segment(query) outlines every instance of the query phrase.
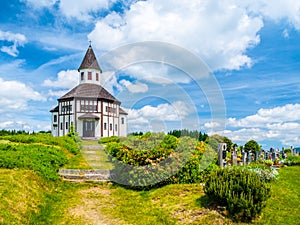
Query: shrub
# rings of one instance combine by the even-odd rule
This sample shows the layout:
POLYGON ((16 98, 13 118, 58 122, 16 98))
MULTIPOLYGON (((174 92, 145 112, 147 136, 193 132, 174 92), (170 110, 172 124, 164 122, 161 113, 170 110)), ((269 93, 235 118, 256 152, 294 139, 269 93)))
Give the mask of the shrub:
POLYGON ((295 155, 293 156, 289 156, 284 160, 284 164, 287 165, 300 165, 300 157, 299 155, 295 155))
POLYGON ((270 159, 268 159, 264 161, 265 164, 269 166, 271 166, 275 163, 270 159))
POLYGON ((140 189, 148 189, 154 187, 158 187, 172 183, 192 183, 203 182, 204 177, 213 169, 216 162, 214 159, 215 153, 210 146, 202 142, 197 142, 197 140, 188 136, 177 138, 172 135, 164 135, 161 133, 147 133, 141 136, 129 136, 125 139, 120 140, 120 142, 111 142, 106 144, 106 150, 111 157, 111 161, 115 164, 114 174, 118 174, 118 183, 127 184, 131 186, 140 186, 140 189), (212 157, 203 157, 204 151, 208 155, 212 157), (148 184, 155 184, 154 186, 144 187, 148 184))
POLYGON ((119 142, 119 137, 115 136, 110 136, 112 137, 106 137, 100 138, 98 142, 102 144, 105 144, 111 142, 119 142))
POLYGON ((0 144, 0 168, 6 168, 10 169, 17 168, 22 168, 36 171, 43 177, 49 180, 55 180, 59 179, 58 172, 59 168, 67 162, 67 158, 63 151, 52 146, 44 146, 32 144, 25 145, 17 144, 19 145, 11 144, 0 144))
POLYGON ((266 201, 270 196, 270 188, 269 184, 263 181, 254 172, 237 167, 227 167, 223 169, 219 168, 211 172, 211 173, 207 179, 204 188, 205 193, 211 198, 221 205, 226 206, 229 214, 234 220, 248 221, 254 218, 261 213, 261 211, 265 205, 266 201))
POLYGON ((242 167, 244 168, 255 173, 259 176, 262 181, 270 182, 274 180, 278 179, 279 174, 277 170, 276 169, 272 169, 269 167, 252 167, 246 166, 248 167, 242 167))
POLYGON ((1 141, 2 140, 8 140, 12 142, 20 143, 24 143, 28 144, 33 143, 39 143, 45 145, 52 145, 59 146, 74 154, 78 154, 79 153, 80 143, 75 136, 71 135, 67 135, 62 137, 54 137, 50 134, 39 133, 37 134, 26 134, 22 133, 20 134, 11 135, 5 136, 0 136, 1 141))

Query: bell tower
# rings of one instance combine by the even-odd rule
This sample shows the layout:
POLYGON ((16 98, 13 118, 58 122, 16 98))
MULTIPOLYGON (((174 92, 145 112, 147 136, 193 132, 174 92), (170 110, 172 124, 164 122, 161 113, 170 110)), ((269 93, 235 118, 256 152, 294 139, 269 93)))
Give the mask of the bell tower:
POLYGON ((79 78, 80 84, 87 83, 91 83, 95 84, 100 85, 100 83, 101 75, 102 71, 99 65, 91 45, 91 43, 90 43, 82 62, 78 70, 79 74, 79 78))

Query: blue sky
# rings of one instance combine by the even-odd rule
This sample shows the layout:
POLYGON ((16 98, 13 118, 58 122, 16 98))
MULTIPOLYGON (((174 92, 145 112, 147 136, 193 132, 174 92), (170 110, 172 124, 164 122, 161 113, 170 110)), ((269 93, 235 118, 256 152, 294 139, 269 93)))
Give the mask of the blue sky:
MULTIPOLYGON (((77 69, 91 40, 100 65, 103 69, 103 85, 122 101, 122 107, 128 111, 129 131, 150 130, 165 130, 187 128, 200 130, 210 134, 219 133, 227 136, 240 145, 252 139, 256 140, 265 148, 273 147, 278 148, 300 145, 300 11, 300 2, 289 0, 266 1, 268 0, 248 1, 226 0, 222 1, 202 0, 189 1, 185 0, 150 0, 146 1, 98 0, 75 1, 71 0, 12 0, 3 2, 0 11, 0 129, 50 130, 50 110, 56 103, 58 98, 78 83, 77 69), (105 69, 106 55, 122 46, 142 41, 159 41, 178 46, 202 60, 218 83, 224 103, 226 115, 221 121, 212 121, 212 104, 206 98, 209 94, 197 84, 203 85, 202 81, 185 73, 174 66, 166 64, 163 59, 152 62, 139 62, 120 69, 113 74, 105 69)), ((135 51, 136 56, 127 54, 127 57, 141 57, 144 52, 135 51)), ((152 54, 159 58, 160 52, 156 49, 152 54)))

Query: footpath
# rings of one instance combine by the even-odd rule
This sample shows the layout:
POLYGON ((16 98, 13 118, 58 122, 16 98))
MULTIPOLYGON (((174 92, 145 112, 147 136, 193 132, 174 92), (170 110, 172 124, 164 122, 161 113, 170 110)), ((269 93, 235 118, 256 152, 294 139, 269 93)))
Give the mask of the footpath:
POLYGON ((98 141, 83 141, 83 146, 80 152, 82 156, 87 163, 92 169, 59 169, 59 175, 65 180, 75 182, 93 181, 96 182, 106 182, 110 180, 111 174, 111 169, 113 168, 112 164, 108 161, 108 157, 104 151, 104 146, 96 142, 98 141))

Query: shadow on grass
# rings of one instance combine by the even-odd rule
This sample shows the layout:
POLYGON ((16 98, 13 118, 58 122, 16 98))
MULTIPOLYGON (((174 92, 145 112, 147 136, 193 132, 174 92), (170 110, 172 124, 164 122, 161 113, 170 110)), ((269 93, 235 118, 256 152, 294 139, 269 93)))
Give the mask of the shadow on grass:
POLYGON ((206 195, 204 195, 197 199, 196 200, 196 204, 198 207, 202 207, 207 209, 216 211, 220 214, 225 217, 228 217, 226 209, 226 207, 219 204, 218 204, 216 200, 206 195))

